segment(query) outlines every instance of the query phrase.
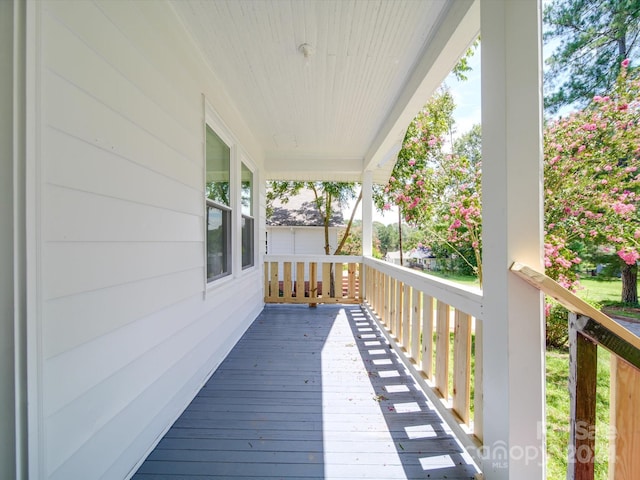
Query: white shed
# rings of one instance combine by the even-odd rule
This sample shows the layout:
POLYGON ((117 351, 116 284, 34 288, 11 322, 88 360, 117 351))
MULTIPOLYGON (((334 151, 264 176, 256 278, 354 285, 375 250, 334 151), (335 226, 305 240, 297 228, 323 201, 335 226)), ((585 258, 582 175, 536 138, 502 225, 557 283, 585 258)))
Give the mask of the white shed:
MULTIPOLYGON (((314 204, 313 192, 308 189, 302 189, 298 194, 284 201, 276 200, 272 206, 273 212, 266 220, 266 254, 305 254, 320 255, 325 254, 325 235, 323 219, 314 204)), ((338 203, 334 202, 331 219, 329 219, 328 238, 329 251, 333 254, 338 244, 338 233, 344 222, 341 207, 338 203)))

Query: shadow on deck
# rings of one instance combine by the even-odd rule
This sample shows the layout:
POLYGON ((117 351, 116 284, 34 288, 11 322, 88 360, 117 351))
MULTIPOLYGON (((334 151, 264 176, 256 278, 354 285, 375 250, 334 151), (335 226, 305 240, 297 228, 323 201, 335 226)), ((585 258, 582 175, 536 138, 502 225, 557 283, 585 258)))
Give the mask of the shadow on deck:
POLYGON ((386 479, 473 479, 477 469, 385 340, 383 335, 358 306, 299 306, 271 305, 266 307, 204 387, 132 478, 139 480, 154 479, 201 478, 254 479, 285 478, 348 479, 355 478, 386 479))

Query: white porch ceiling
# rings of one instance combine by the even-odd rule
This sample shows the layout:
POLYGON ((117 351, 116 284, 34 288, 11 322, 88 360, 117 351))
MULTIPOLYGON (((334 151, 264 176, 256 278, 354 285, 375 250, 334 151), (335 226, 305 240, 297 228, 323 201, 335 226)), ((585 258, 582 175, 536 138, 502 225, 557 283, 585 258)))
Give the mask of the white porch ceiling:
POLYGON ((473 0, 173 0, 172 5, 218 79, 254 134, 264 153, 265 166, 268 178, 360 180, 363 170, 374 170, 374 181, 386 182, 408 124, 478 33, 479 16, 473 0), (306 59, 298 48, 305 43, 311 46, 312 54, 306 59))

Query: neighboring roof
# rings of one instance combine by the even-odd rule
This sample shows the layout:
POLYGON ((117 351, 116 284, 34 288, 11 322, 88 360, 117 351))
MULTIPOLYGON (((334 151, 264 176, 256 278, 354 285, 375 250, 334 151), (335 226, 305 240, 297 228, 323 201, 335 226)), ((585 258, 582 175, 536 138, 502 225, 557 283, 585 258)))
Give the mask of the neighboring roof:
MULTIPOLYGON (((289 197, 285 204, 279 200, 275 200, 273 206, 273 214, 267 219, 267 226, 323 226, 323 220, 314 203, 314 196, 312 191, 307 189, 302 189, 299 194, 293 197, 289 197)), ((338 203, 334 202, 333 209, 333 213, 328 226, 335 227, 344 225, 344 220, 341 209, 338 203)))

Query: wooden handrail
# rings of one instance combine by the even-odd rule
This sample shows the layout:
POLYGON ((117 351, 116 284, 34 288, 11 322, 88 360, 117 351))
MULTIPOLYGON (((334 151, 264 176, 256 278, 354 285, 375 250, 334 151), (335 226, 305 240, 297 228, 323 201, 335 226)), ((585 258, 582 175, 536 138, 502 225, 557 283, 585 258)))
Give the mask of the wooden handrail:
POLYGON ((577 314, 590 318, 640 351, 640 337, 638 337, 602 312, 598 310, 544 274, 522 263, 514 262, 510 269, 519 276, 529 283, 554 299, 571 311, 577 314))
POLYGON ((600 344, 612 353, 611 370, 611 427, 614 434, 611 439, 615 447, 610 449, 609 479, 614 480, 628 480, 640 478, 640 460, 636 452, 640 449, 640 415, 637 411, 637 406, 640 402, 640 338, 560 285, 548 276, 526 265, 516 262, 510 267, 513 272, 535 287, 556 300, 570 311, 569 320, 570 363, 569 386, 571 397, 569 461, 568 480, 594 480, 596 404, 597 372, 597 348, 600 344))

